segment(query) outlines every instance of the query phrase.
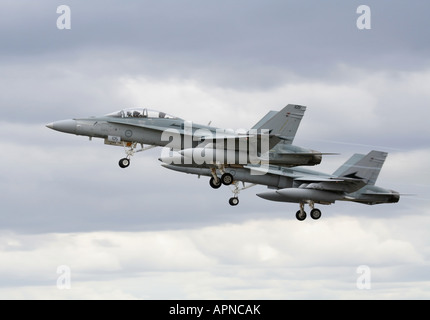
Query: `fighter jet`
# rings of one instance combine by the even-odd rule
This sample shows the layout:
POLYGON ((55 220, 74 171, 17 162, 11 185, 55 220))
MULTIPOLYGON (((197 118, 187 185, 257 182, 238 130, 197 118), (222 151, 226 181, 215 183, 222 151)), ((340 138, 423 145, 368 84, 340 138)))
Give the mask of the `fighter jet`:
MULTIPOLYGON (((104 139, 105 145, 124 146, 126 154, 125 158, 120 159, 119 166, 124 169, 130 165, 130 158, 137 152, 144 151, 155 146, 166 147, 170 150, 179 151, 176 156, 170 157, 170 163, 177 164, 194 164, 198 161, 204 160, 214 168, 224 173, 224 168, 233 165, 242 165, 272 161, 280 165, 290 166, 301 165, 315 165, 321 162, 322 154, 316 151, 291 145, 306 108, 305 106, 289 104, 280 111, 270 111, 250 130, 244 132, 219 128, 207 125, 197 124, 166 113, 146 108, 137 108, 125 109, 102 116, 58 121, 45 125, 50 129, 72 134, 104 139), (268 151, 280 142, 284 145, 276 154, 268 151), (197 160, 196 155, 201 155, 197 160), (141 148, 137 149, 139 143, 141 148)), ((214 184, 221 186, 221 181, 227 185, 232 182, 232 177, 227 173, 222 180, 214 174, 214 184)))
MULTIPOLYGON (((228 201, 233 207, 239 203, 238 196, 239 190, 238 181, 261 185, 265 185, 274 190, 257 194, 261 198, 274 201, 299 203, 300 208, 296 213, 296 218, 301 221, 305 220, 307 215, 303 208, 306 203, 311 207, 310 216, 315 220, 321 218, 321 211, 314 206, 315 203, 329 205, 337 201, 351 201, 371 205, 385 203, 397 203, 401 195, 396 191, 374 186, 387 156, 386 152, 373 150, 366 155, 355 154, 331 175, 299 167, 290 168, 271 165, 267 168, 261 165, 249 165, 238 168, 226 169, 234 177, 236 188, 233 192, 234 196, 228 201), (264 173, 259 176, 258 172, 264 173)), ((178 165, 162 164, 166 168, 177 171, 196 175, 211 176, 211 172, 207 168, 189 167, 178 165)))

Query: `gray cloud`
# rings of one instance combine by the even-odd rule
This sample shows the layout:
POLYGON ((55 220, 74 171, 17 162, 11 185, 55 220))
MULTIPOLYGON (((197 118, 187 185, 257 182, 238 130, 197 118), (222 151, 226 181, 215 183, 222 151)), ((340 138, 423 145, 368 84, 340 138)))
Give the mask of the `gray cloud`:
MULTIPOLYGON (((20 19, 2 21, 0 38, 4 44, 1 54, 11 60, 27 59, 36 56, 40 59, 53 60, 67 64, 72 63, 93 49, 103 59, 107 52, 121 52, 114 58, 119 64, 105 61, 118 72, 134 73, 143 71, 152 75, 200 76, 201 80, 216 81, 218 85, 237 86, 244 82, 244 86, 274 85, 288 80, 291 74, 301 77, 336 79, 336 68, 339 63, 356 65, 363 69, 378 70, 391 69, 394 64, 398 70, 418 70, 428 63, 429 48, 425 40, 427 2, 417 1, 406 6, 400 1, 391 1, 389 5, 381 2, 368 3, 372 10, 372 30, 360 31, 356 26, 358 2, 337 3, 335 7, 326 2, 272 1, 266 2, 256 1, 204 3, 197 1, 183 1, 180 5, 173 1, 126 2, 119 9, 115 1, 99 1, 85 2, 69 1, 72 12, 72 30, 56 30, 55 24, 57 16, 55 2, 10 4, 4 8, 8 16, 20 16, 20 19), (256 73, 263 66, 276 73, 274 78, 256 73), (129 58, 134 61, 125 67, 120 61, 129 58), (222 73, 221 79, 212 79, 212 72, 222 73), (246 71, 254 73, 254 77, 243 76, 246 71)), ((98 58, 93 56, 91 62, 99 63, 98 58)))

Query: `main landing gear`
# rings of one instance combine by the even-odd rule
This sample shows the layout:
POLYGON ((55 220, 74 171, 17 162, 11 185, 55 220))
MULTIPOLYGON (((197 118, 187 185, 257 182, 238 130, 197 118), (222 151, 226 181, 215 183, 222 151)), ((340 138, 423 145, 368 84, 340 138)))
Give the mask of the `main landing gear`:
MULTIPOLYGON (((220 188, 222 184, 223 185, 229 186, 233 184, 235 188, 231 190, 234 196, 229 199, 229 204, 232 206, 236 206, 239 204, 239 200, 238 196, 240 192, 241 191, 250 187, 254 186, 255 184, 245 187, 245 185, 243 182, 243 188, 239 188, 239 182, 234 180, 234 179, 233 175, 227 172, 224 172, 219 178, 217 175, 216 170, 217 169, 213 168, 211 170, 212 176, 209 181, 210 186, 215 189, 216 189, 220 188)), ((225 170, 221 169, 221 173, 225 170)))
MULTIPOLYGON (((239 204, 238 193, 239 195, 238 183, 234 181, 234 180, 233 176, 229 173, 224 172, 220 179, 217 175, 216 170, 215 168, 211 168, 212 177, 211 178, 209 182, 210 186, 215 189, 216 189, 220 188, 222 184, 226 185, 230 185, 234 182, 236 186, 235 190, 233 191, 234 195, 233 197, 229 199, 229 203, 231 206, 235 206, 239 204)), ((223 167, 221 171, 225 171, 223 169, 223 167)))
MULTIPOLYGON (((314 208, 314 203, 313 201, 309 201, 309 205, 311 209, 310 214, 311 218, 315 220, 318 220, 321 216, 322 215, 320 210, 316 208, 314 208)), ((300 221, 302 221, 306 219, 307 215, 305 211, 304 210, 304 204, 302 201, 300 204, 300 210, 296 212, 296 218, 300 221)))
POLYGON ((134 143, 128 142, 123 142, 124 149, 127 156, 126 157, 119 160, 119 166, 122 168, 127 168, 130 164, 130 159, 135 153, 145 151, 153 148, 157 146, 150 146, 146 147, 145 148, 143 144, 140 144, 141 148, 142 149, 136 150, 135 151, 137 144, 135 141, 134 143))
POLYGON ((220 179, 217 175, 216 170, 215 168, 211 168, 211 172, 212 176, 209 182, 211 187, 215 189, 218 189, 222 184, 227 185, 231 185, 234 181, 233 175, 229 173, 224 172, 220 179))

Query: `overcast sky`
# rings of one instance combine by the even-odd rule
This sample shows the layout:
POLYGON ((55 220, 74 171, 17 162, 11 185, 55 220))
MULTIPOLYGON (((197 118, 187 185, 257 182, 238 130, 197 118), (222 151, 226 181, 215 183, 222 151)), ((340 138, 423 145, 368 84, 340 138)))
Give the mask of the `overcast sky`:
POLYGON ((430 299, 430 196, 430 125, 430 36, 429 1, 244 1, 42 1, 0 1, 0 145, 3 155, 0 159, 1 208, 0 219, 0 299, 402 299, 430 299), (104 146, 103 141, 54 132, 44 125, 57 120, 106 114, 125 107, 150 107, 199 123, 234 129, 250 128, 270 110, 279 110, 290 102, 308 106, 294 144, 340 155, 325 157, 316 170, 331 173, 354 153, 366 153, 375 148, 389 153, 376 185, 404 193, 399 203, 370 206, 341 202, 330 206, 318 205, 323 215, 320 220, 296 221, 297 204, 269 202, 254 195, 267 189, 261 185, 242 191, 237 208, 227 204, 232 194, 227 186, 215 191, 209 187, 208 178, 182 174, 160 167, 160 148, 137 154, 127 170, 118 167, 118 160, 124 156, 123 148, 104 146), (57 29, 57 7, 64 4, 71 8, 71 30, 57 29), (370 7, 371 29, 359 30, 357 8, 364 3, 370 7), (358 266, 367 266, 371 273, 371 289, 357 288, 358 266), (71 288, 62 290, 56 287, 62 265, 71 271, 71 288))

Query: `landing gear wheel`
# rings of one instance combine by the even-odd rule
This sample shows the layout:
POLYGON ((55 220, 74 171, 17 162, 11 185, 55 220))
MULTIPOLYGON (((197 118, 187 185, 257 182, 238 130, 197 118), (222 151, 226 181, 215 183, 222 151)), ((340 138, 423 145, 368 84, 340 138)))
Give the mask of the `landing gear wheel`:
POLYGON ((320 218, 321 216, 321 211, 318 209, 315 208, 311 210, 310 215, 314 220, 316 220, 320 218))
POLYGON ((299 209, 296 213, 296 218, 300 221, 301 221, 305 220, 307 215, 306 216, 306 212, 303 211, 303 215, 302 213, 299 209))
POLYGON ((233 176, 229 173, 225 173, 221 176, 221 180, 222 184, 227 185, 228 185, 232 184, 234 180, 233 176))
POLYGON ((239 204, 239 199, 237 197, 233 197, 229 199, 229 203, 231 206, 235 206, 239 204))
POLYGON ((209 182, 210 186, 215 189, 217 189, 221 187, 221 183, 222 184, 220 179, 218 179, 218 183, 216 183, 214 178, 212 176, 209 182))
POLYGON ((122 168, 127 168, 130 164, 130 160, 128 158, 124 158, 119 161, 119 166, 122 168))

